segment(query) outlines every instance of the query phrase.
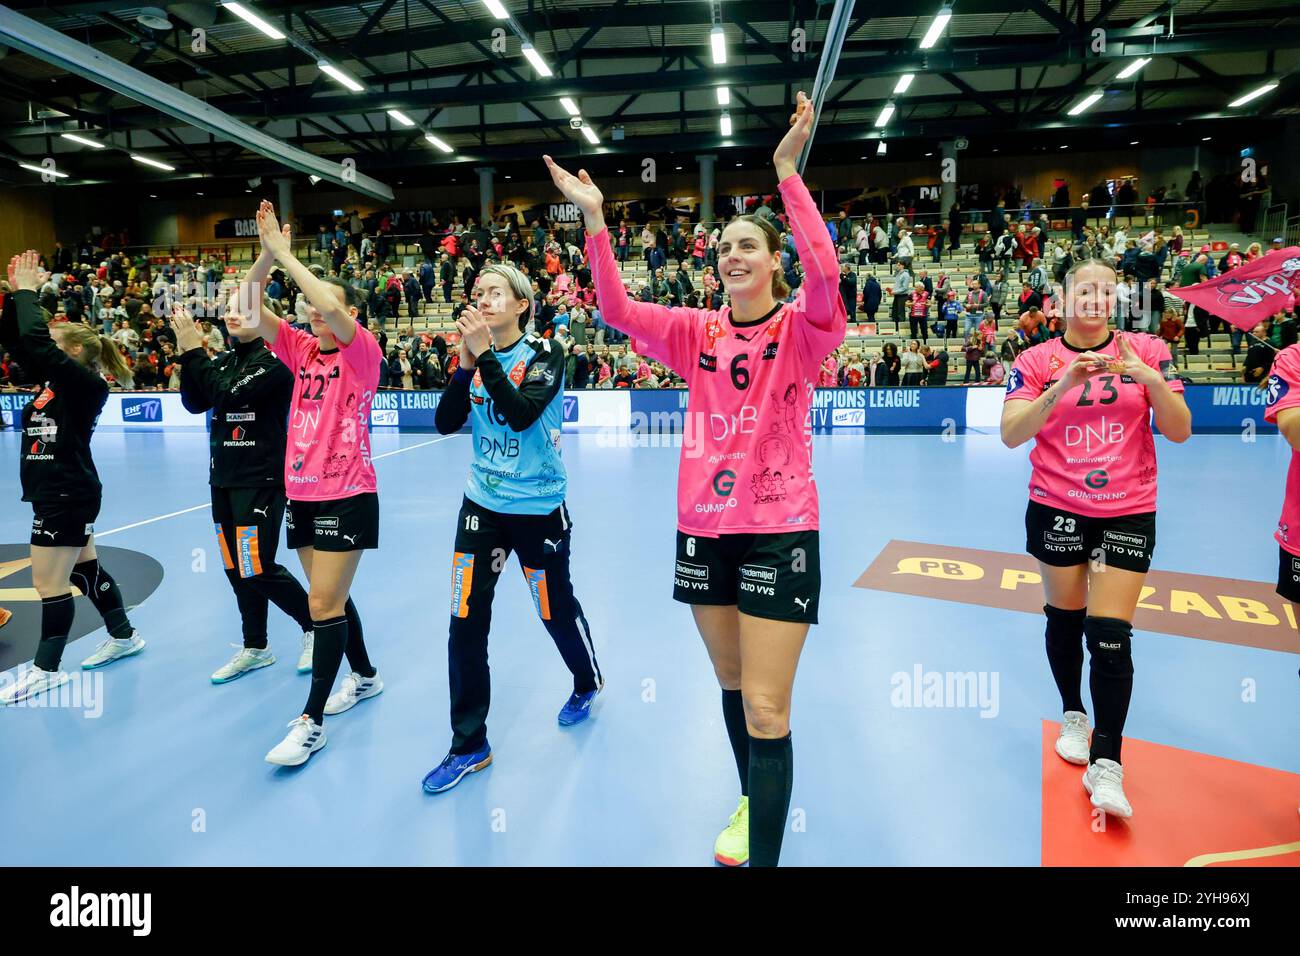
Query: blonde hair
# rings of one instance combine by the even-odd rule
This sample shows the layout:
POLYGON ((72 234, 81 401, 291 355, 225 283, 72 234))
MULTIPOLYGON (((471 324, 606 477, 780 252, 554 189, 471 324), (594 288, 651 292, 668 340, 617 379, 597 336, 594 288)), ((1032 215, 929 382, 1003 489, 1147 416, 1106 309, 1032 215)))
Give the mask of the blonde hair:
POLYGON ((108 373, 121 387, 130 388, 134 382, 133 376, 129 367, 112 339, 81 323, 67 323, 62 325, 60 333, 69 343, 81 346, 81 351, 77 358, 84 365, 101 373, 108 373))

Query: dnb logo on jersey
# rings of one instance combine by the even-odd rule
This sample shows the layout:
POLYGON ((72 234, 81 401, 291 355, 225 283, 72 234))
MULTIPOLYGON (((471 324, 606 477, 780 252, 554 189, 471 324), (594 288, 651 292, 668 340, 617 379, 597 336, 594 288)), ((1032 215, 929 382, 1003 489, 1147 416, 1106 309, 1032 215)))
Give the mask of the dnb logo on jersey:
POLYGON ((1278 403, 1281 399, 1285 397, 1289 390, 1289 384, 1279 376, 1274 374, 1269 376, 1267 388, 1267 405, 1272 406, 1278 403))
POLYGON ((451 612, 453 616, 460 618, 468 618, 468 603, 472 586, 474 562, 474 555, 461 552, 455 552, 453 558, 451 590, 451 612))
POLYGON ((547 586, 545 569, 532 569, 525 567, 523 569, 537 613, 542 620, 550 620, 549 596, 547 586))
POLYGON ((1013 367, 1007 379, 1007 386, 1006 390, 1008 394, 1012 393, 1020 389, 1024 384, 1023 374, 1021 370, 1013 367))

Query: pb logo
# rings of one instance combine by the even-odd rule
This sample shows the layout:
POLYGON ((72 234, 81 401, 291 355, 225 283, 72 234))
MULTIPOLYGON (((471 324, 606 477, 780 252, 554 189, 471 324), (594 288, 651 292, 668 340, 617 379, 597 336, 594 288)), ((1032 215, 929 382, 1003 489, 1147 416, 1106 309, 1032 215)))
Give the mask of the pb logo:
POLYGON ((922 557, 900 559, 895 574, 912 574, 952 580, 973 581, 982 579, 984 575, 983 568, 972 563, 950 559, 922 557))
POLYGON ((579 418, 579 400, 577 396, 566 395, 563 399, 563 422, 577 422, 579 418))
POLYGON ((1084 479, 1085 485, 1093 489, 1100 489, 1104 487, 1108 484, 1109 478, 1107 472, 1101 468, 1088 473, 1084 479))
POLYGON ((736 477, 735 473, 729 470, 722 470, 715 475, 713 479, 713 489, 716 494, 722 497, 728 497, 734 488, 736 477))

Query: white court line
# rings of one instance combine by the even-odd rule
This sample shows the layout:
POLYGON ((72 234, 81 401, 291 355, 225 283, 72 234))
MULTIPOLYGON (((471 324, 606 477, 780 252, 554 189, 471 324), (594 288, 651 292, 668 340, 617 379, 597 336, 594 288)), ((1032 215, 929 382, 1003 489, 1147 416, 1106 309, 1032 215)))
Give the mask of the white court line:
MULTIPOLYGON (((174 512, 154 517, 103 532, 96 532, 95 537, 97 539, 142 526, 211 507, 210 502, 205 503, 174 512)), ((372 457, 372 462, 402 453, 431 445, 458 436, 453 434, 391 451, 372 457)))

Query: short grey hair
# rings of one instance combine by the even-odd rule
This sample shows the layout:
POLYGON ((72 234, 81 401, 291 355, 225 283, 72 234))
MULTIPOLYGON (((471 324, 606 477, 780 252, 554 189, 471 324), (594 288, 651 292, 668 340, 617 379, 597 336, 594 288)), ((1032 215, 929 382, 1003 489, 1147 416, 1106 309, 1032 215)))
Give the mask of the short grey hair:
POLYGON ((479 274, 479 278, 488 275, 496 275, 504 279, 510 287, 512 293, 516 299, 528 302, 528 308, 520 317, 520 330, 526 330, 533 317, 534 303, 531 280, 522 271, 512 265, 504 263, 494 263, 483 268, 479 274))

